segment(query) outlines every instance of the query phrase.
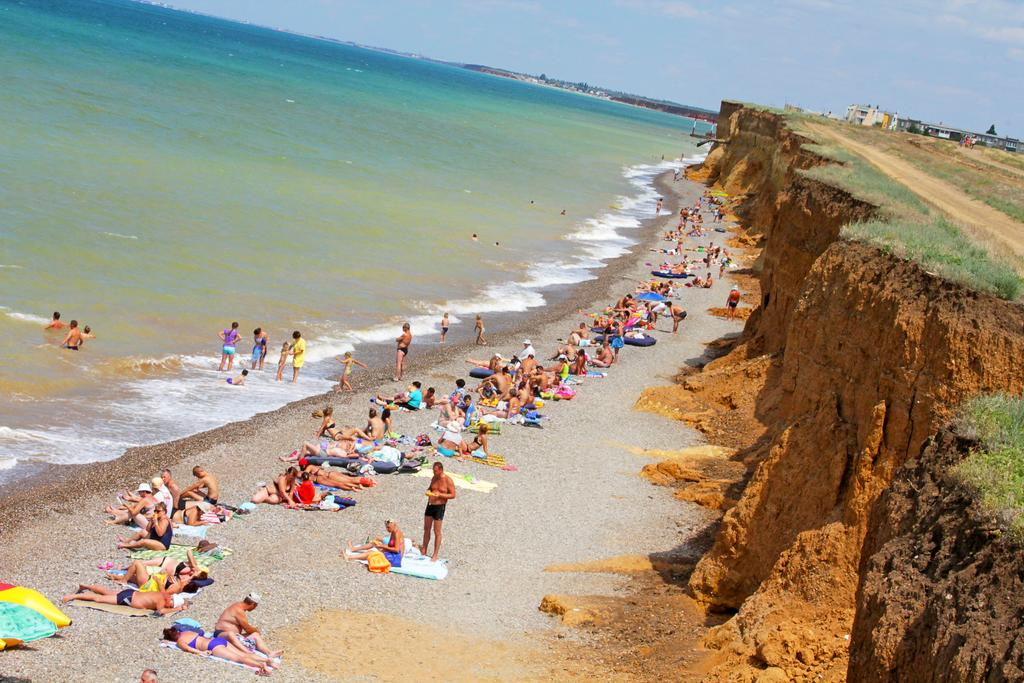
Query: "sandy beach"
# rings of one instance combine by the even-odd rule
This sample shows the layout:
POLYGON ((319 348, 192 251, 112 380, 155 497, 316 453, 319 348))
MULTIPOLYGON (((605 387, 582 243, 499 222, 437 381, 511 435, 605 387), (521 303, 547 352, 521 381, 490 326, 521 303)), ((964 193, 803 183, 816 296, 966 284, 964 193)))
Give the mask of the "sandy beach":
MULTIPOLYGON (((724 304, 730 283, 718 280, 712 289, 682 288, 679 300, 689 314, 677 335, 670 334, 671 320, 659 320, 656 346, 645 349, 626 347, 606 378, 587 378, 573 400, 547 404, 543 431, 508 425, 490 446, 518 470, 505 471, 475 463, 443 459, 452 475, 469 474, 498 486, 489 493, 461 489, 447 511, 443 552, 451 572, 444 581, 375 575, 337 555, 344 542, 383 534, 383 520, 393 518, 408 536, 419 542, 428 479, 409 475, 379 476, 375 488, 354 494, 359 504, 341 512, 305 512, 261 505, 255 513, 209 529, 208 538, 234 553, 211 568, 215 582, 183 614, 210 629, 223 608, 253 590, 264 596, 251 618, 272 645, 287 648, 278 680, 531 680, 571 678, 580 672, 567 653, 575 636, 537 608, 545 594, 614 595, 628 590, 629 579, 610 574, 544 572, 545 566, 633 554, 696 559, 701 549, 694 544, 712 516, 636 475, 643 463, 630 449, 678 449, 701 442, 700 435, 678 422, 632 409, 643 388, 670 382, 681 366, 701 362, 706 342, 740 330, 741 322, 711 316, 706 309, 724 304)), ((55 602, 79 583, 105 583, 96 564, 125 561, 113 543, 123 528, 103 526, 101 509, 122 491, 170 466, 179 484, 190 482, 189 470, 197 463, 220 477, 223 501, 236 504, 248 500, 260 481, 271 481, 283 468, 278 459, 314 436, 319 421, 309 417, 312 409, 333 404, 338 425, 364 425, 370 395, 400 391, 388 365, 363 374, 353 394, 313 397, 247 420, 167 444, 133 450, 117 461, 73 468, 52 485, 37 478, 0 502, 0 581, 36 588, 55 602)), ((71 606, 65 610, 75 623, 55 636, 3 653, 0 680, 134 681, 145 667, 157 669, 161 681, 252 680, 250 671, 159 647, 160 630, 177 617, 132 618, 71 606)), ((645 279, 661 255, 648 253, 682 203, 691 205, 704 186, 667 176, 657 180, 666 200, 661 217, 646 224, 632 253, 612 262, 596 280, 583 283, 520 326, 511 316, 486 349, 431 343, 414 344, 407 376, 446 395, 469 368, 465 357, 483 358, 497 350, 508 358, 529 337, 545 359, 584 317, 579 311, 598 311, 645 279)), ((395 415, 395 429, 406 435, 430 433, 435 410, 395 415)), ((702 239, 687 239, 687 246, 724 243, 726 235, 712 231, 702 239)))

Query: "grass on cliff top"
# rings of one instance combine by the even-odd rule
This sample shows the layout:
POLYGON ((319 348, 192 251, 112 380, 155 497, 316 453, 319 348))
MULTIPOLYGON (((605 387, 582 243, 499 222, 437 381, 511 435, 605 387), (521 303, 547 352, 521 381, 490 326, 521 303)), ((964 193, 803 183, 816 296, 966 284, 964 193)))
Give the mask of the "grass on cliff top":
POLYGON ((953 474, 977 491, 983 506, 997 516, 1018 541, 1024 540, 1024 398, 1000 394, 976 397, 962 406, 960 424, 964 434, 977 439, 981 446, 957 465, 953 474))
MULTIPOLYGON (((975 290, 986 292, 1007 300, 1016 300, 1024 291, 1024 284, 1013 262, 995 252, 995 248, 966 233, 961 227, 949 221, 939 212, 933 210, 911 190, 888 176, 860 157, 837 145, 827 144, 806 144, 805 149, 837 162, 802 171, 806 176, 843 189, 855 197, 879 207, 878 216, 873 220, 848 225, 843 228, 843 237, 874 244, 888 253, 917 262, 926 270, 975 290)), ((789 114, 786 119, 795 131, 804 134, 800 129, 800 120, 807 115, 789 114)))

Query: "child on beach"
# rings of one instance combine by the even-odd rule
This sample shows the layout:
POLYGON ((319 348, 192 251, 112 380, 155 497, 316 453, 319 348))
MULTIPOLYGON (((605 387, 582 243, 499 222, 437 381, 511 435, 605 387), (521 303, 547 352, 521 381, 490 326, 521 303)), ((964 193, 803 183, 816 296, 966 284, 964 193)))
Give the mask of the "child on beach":
POLYGON ((240 376, 234 378, 230 377, 226 378, 226 383, 233 386, 244 386, 248 373, 248 369, 243 369, 240 376))
POLYGON ((439 343, 444 344, 449 327, 449 316, 448 312, 445 312, 442 317, 441 322, 441 332, 440 339, 439 343))
POLYGON ((476 328, 476 345, 487 345, 484 335, 485 329, 483 321, 481 315, 477 314, 476 317, 475 330, 476 328))
POLYGON ((283 371, 287 361, 290 349, 289 342, 283 342, 280 356, 276 376, 276 381, 282 381, 283 377, 283 371))
POLYGON ((345 367, 339 379, 339 383, 335 391, 348 390, 346 391, 354 391, 349 382, 349 377, 352 372, 352 366, 357 365, 367 370, 367 365, 353 358, 352 352, 348 351, 335 359, 345 367))

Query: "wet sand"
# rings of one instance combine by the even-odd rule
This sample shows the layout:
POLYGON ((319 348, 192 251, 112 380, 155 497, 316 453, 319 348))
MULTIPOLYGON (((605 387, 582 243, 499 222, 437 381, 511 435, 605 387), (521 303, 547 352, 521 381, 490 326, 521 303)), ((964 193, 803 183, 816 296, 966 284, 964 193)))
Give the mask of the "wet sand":
MULTIPOLYGON (((711 290, 683 288, 680 300, 689 313, 679 335, 669 335, 670 321, 659 322, 658 345, 648 349, 627 348, 607 379, 587 379, 572 402, 549 403, 543 412, 550 417, 542 431, 507 425, 491 446, 519 469, 513 472, 445 459, 448 469, 498 484, 490 494, 460 489, 446 516, 443 555, 449 560, 450 576, 440 583, 400 576, 378 576, 337 557, 343 542, 383 534, 383 519, 394 518, 409 537, 419 541, 427 479, 403 475, 378 477, 376 488, 353 495, 360 504, 344 512, 301 512, 263 506, 252 516, 210 529, 208 538, 236 552, 211 570, 215 581, 184 614, 210 628, 222 608, 254 589, 265 597, 251 617, 272 643, 292 644, 294 651, 275 678, 286 680, 376 680, 386 658, 362 656, 355 642, 382 654, 420 648, 416 638, 391 637, 384 621, 380 633, 367 632, 365 615, 384 614, 437 631, 546 653, 550 661, 533 662, 534 669, 487 670, 487 678, 567 677, 576 668, 545 642, 554 622, 536 609, 545 593, 615 594, 628 588, 628 579, 612 575, 543 572, 546 565, 584 562, 616 555, 638 554, 695 559, 700 550, 692 544, 711 516, 696 507, 681 510, 668 489, 653 486, 635 475, 640 466, 629 448, 675 449, 700 443, 700 436, 680 423, 631 409, 643 388, 668 382, 682 364, 700 362, 705 342, 738 330, 741 323, 712 317, 705 309, 724 303, 729 284, 718 282, 711 290), (351 653, 327 666, 317 653, 326 648, 351 653), (301 647, 315 633, 322 647, 301 647)), ((102 583, 96 563, 123 560, 113 543, 119 529, 103 526, 100 511, 117 490, 131 487, 168 465, 183 485, 193 464, 200 463, 221 478, 223 501, 239 503, 283 468, 276 460, 313 436, 319 422, 308 415, 313 408, 332 403, 338 425, 363 425, 371 392, 392 393, 401 388, 386 367, 364 374, 355 395, 310 398, 251 419, 174 442, 130 451, 117 461, 73 468, 54 485, 36 480, 2 501, 0 580, 36 588, 54 600, 80 583, 102 583)), ((56 636, 4 654, 4 675, 40 680, 131 680, 146 666, 161 670, 161 680, 251 680, 248 671, 158 647, 159 629, 174 619, 133 619, 69 606, 75 624, 56 636)), ((676 192, 689 204, 704 187, 670 178, 657 181, 666 198, 666 211, 639 231, 643 242, 601 272, 600 279, 581 284, 510 333, 495 335, 489 348, 414 344, 409 375, 447 395, 456 377, 466 376, 465 356, 482 357, 496 350, 509 357, 527 336, 545 357, 583 318, 576 310, 600 310, 644 279, 661 255, 647 252, 676 210, 676 192)), ((432 411, 395 415, 395 428, 406 434, 431 433, 432 411)), ((725 241, 715 233, 689 244, 725 241)))

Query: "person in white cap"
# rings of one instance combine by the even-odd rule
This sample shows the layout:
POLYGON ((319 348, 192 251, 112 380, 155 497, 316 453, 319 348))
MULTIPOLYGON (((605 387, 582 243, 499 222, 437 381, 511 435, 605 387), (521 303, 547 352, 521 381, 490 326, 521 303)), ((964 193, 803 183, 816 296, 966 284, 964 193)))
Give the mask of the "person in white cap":
POLYGON ((157 501, 153 496, 152 489, 149 483, 143 482, 136 490, 135 495, 125 492, 121 494, 122 505, 116 506, 108 505, 104 511, 113 517, 105 523, 113 525, 128 524, 133 521, 141 528, 145 528, 148 523, 147 516, 152 513, 157 501))
POLYGON ((523 342, 523 348, 517 355, 521 360, 525 360, 531 356, 536 356, 536 352, 534 348, 530 339, 524 339, 523 342))
POLYGON ((283 651, 271 651, 257 628, 250 624, 247 617, 247 613, 255 609, 261 601, 261 595, 251 591, 242 601, 234 603, 224 610, 216 622, 214 628, 214 637, 221 637, 226 639, 232 644, 244 651, 248 651, 248 647, 242 642, 243 638, 251 641, 257 650, 268 657, 268 665, 275 669, 281 665, 274 660, 281 655, 283 651))

